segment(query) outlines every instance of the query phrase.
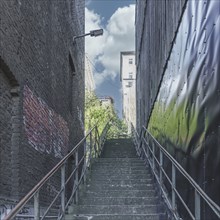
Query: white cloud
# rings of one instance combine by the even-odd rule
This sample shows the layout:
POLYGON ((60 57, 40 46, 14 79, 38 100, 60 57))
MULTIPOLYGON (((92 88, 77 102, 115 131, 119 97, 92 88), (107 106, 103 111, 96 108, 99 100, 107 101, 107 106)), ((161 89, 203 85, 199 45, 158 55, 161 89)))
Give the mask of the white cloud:
MULTIPOLYGON (((96 37, 98 38, 90 37, 86 37, 85 40, 86 53, 88 53, 90 58, 94 61, 97 56, 103 52, 103 50, 104 38, 102 37, 96 37)), ((91 11, 86 8, 85 11, 85 31, 86 33, 90 31, 91 30, 99 29, 102 28, 101 23, 101 17, 97 14, 92 11, 91 11)))
POLYGON ((100 85, 107 77, 114 79, 119 73, 120 69, 120 51, 130 51, 134 50, 135 32, 135 8, 134 4, 129 6, 117 9, 113 15, 112 15, 107 24, 105 28, 101 26, 102 19, 99 15, 90 10, 86 9, 86 30, 87 32, 93 29, 104 28, 104 34, 102 37, 92 38, 86 38, 86 51, 94 63, 99 62, 104 66, 104 70, 100 73, 95 72, 95 78, 96 86, 100 85))

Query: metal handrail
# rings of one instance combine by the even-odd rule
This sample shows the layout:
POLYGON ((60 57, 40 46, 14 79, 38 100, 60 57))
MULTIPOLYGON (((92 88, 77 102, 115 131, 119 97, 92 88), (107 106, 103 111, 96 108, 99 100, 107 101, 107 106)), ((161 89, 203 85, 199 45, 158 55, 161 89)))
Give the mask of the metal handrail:
POLYGON ((176 196, 177 196, 189 215, 193 220, 201 220, 201 197, 204 201, 210 208, 216 216, 220 219, 220 208, 201 188, 186 171, 175 159, 171 154, 166 150, 162 146, 144 126, 143 126, 139 135, 135 129, 133 125, 132 126, 133 139, 136 147, 137 152, 140 157, 145 157, 149 164, 156 179, 167 204, 175 219, 180 219, 177 212, 176 196), (190 210, 190 209, 180 194, 176 187, 176 169, 185 178, 194 189, 195 193, 195 206, 194 215, 190 210), (167 173, 163 167, 163 157, 166 156, 172 164, 172 175, 170 179, 167 173), (168 180, 167 182, 171 185, 172 191, 172 195, 170 199, 166 193, 166 189, 163 183, 163 176, 168 180), (155 146, 158 147, 159 153, 159 161, 157 158, 155 151, 155 146), (153 142, 151 147, 150 140, 153 142), (157 167, 155 164, 156 161, 157 167))
MULTIPOLYGON (((78 192, 79 186, 81 182, 86 180, 86 172, 87 168, 91 165, 91 159, 94 158, 99 157, 101 153, 105 140, 106 135, 110 126, 110 122, 108 122, 103 130, 101 135, 99 135, 97 125, 93 127, 77 145, 56 165, 31 189, 29 193, 24 196, 20 201, 2 220, 10 220, 16 217, 16 216, 21 217, 19 213, 26 204, 34 197, 34 205, 33 203, 34 211, 34 215, 27 214, 27 218, 33 218, 37 220, 48 218, 47 214, 53 206, 56 201, 60 198, 61 200, 61 213, 56 216, 49 216, 53 218, 61 219, 65 216, 65 211, 68 207, 68 206, 74 199, 77 204, 78 200, 78 192), (40 206, 39 193, 42 188, 60 169, 61 173, 61 187, 59 191, 53 199, 46 210, 42 216, 40 216, 40 206), (75 166, 73 170, 66 180, 66 167, 67 161, 74 155, 75 162, 75 166), (74 186, 70 197, 67 203, 65 202, 66 198, 65 196, 66 192, 66 186, 73 177, 74 175, 74 186), (83 156, 79 159, 78 151, 80 147, 84 147, 84 152, 83 156), (81 175, 79 178, 79 168, 83 161, 84 163, 82 167, 81 175), (87 141, 89 144, 89 150, 86 149, 86 145, 87 141), (89 139, 89 141, 86 140, 89 139)), ((25 215, 22 215, 22 218, 25 218, 25 215)))

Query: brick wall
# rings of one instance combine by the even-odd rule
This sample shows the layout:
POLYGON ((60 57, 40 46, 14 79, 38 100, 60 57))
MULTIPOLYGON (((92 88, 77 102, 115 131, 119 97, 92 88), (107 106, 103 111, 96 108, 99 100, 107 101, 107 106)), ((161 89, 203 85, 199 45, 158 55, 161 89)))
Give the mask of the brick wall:
POLYGON ((36 150, 42 153, 53 155, 57 158, 61 158, 67 154, 68 150, 69 134, 69 130, 67 122, 59 115, 52 109, 50 109, 46 103, 32 92, 28 86, 25 86, 24 89, 23 114, 24 122, 25 134, 28 140, 28 143, 36 150))
POLYGON ((12 127, 11 123, 12 101, 12 97, 10 92, 11 90, 11 85, 4 72, 0 68, 0 101, 1 105, 0 112, 0 147, 1 145, 0 152, 0 159, 1 157, 0 164, 0 192, 2 195, 9 196, 10 194, 11 189, 10 178, 12 173, 11 170, 11 143, 12 127))
MULTIPOLYGON (((1 19, 0 34, 0 48, 1 68, 2 70, 2 61, 17 82, 16 86, 9 84, 14 81, 8 76, 8 72, 1 70, 0 75, 0 123, 1 130, 0 134, 1 138, 0 147, 1 172, 0 181, 0 198, 7 197, 11 199, 19 199, 29 191, 60 159, 64 155, 83 137, 84 105, 84 39, 79 39, 76 44, 72 43, 72 36, 84 33, 84 1, 78 0, 67 0, 63 1, 57 0, 48 0, 42 1, 28 0, 2 0, 0 4, 0 15, 1 19)), ((50 193, 55 186, 51 182, 47 192, 50 193)))

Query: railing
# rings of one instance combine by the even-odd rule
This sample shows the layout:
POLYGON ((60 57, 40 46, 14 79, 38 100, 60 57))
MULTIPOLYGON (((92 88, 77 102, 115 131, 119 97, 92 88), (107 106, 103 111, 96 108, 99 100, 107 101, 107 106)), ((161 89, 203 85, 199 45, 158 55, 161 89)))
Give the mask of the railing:
MULTIPOLYGON (((174 218, 180 220, 177 210, 177 199, 184 208, 187 213, 190 217, 190 219, 197 220, 201 220, 202 216, 201 212, 204 205, 208 206, 211 211, 211 214, 215 216, 215 219, 220 219, 220 208, 200 187, 192 178, 183 168, 160 144, 151 134, 144 126, 143 126, 139 135, 132 125, 132 130, 133 138, 138 155, 143 158, 146 159, 160 188, 161 193, 164 198, 166 203, 174 218), (177 171, 179 175, 181 175, 183 179, 189 183, 191 188, 194 190, 194 211, 191 211, 192 207, 191 209, 186 203, 181 195, 181 191, 177 189, 177 181, 176 183, 177 171), (169 171, 164 169, 164 161, 166 158, 171 164, 171 178, 170 176, 169 171), (165 182, 170 186, 171 190, 170 197, 165 186, 165 182)), ((212 217, 208 218, 212 220, 212 217)))
POLYGON ((72 149, 70 153, 63 158, 33 189, 2 219, 6 220, 17 219, 25 218, 37 220, 42 220, 47 218, 52 219, 61 219, 65 216, 65 212, 70 204, 73 202, 77 203, 78 201, 79 187, 81 183, 86 181, 86 174, 88 169, 91 165, 91 162, 93 158, 99 157, 102 151, 105 140, 106 135, 108 130, 110 126, 110 123, 107 123, 101 135, 99 135, 97 126, 93 127, 83 139, 72 149), (60 176, 60 189, 52 199, 51 203, 45 208, 45 205, 40 204, 40 196, 42 193, 43 189, 52 179, 56 175, 60 176), (20 214, 21 210, 26 206, 33 206, 33 214, 20 214), (69 169, 67 164, 74 161, 74 165, 68 176, 67 168, 69 169), (70 184, 71 185, 71 180, 73 183, 73 187, 70 193, 67 189, 70 184), (55 215, 48 214, 54 209, 59 210, 55 215), (82 150, 83 154, 80 158, 79 152, 82 150))

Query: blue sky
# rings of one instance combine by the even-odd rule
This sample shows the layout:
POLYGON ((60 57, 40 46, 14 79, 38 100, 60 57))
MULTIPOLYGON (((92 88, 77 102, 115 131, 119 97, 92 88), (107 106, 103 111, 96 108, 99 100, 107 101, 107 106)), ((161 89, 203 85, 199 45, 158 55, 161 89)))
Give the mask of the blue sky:
POLYGON ((120 7, 129 6, 127 5, 134 4, 135 2, 135 0, 87 0, 86 3, 86 7, 91 10, 93 10, 97 13, 103 16, 104 18, 104 23, 108 23, 107 22, 114 12, 120 7))
POLYGON ((116 109, 121 117, 121 110, 122 106, 121 99, 121 84, 119 79, 120 65, 120 51, 129 51, 134 50, 135 20, 135 1, 129 0, 86 0, 86 12, 85 10, 86 17, 86 32, 93 29, 104 28, 104 34, 102 37, 92 38, 86 38, 86 52, 92 64, 93 68, 94 77, 96 85, 96 94, 99 96, 109 96, 113 97, 115 104, 116 109))

